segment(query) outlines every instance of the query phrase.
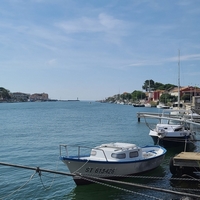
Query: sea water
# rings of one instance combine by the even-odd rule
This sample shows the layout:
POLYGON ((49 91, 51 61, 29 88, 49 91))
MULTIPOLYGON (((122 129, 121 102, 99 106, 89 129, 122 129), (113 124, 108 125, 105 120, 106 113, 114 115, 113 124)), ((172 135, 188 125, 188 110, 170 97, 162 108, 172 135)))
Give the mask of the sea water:
MULTIPOLYGON (((103 143, 118 142, 125 142, 134 143, 140 146, 152 145, 153 141, 148 134, 150 129, 144 120, 138 123, 137 116, 137 112, 158 112, 158 108, 146 108, 115 104, 81 101, 59 101, 55 102, 37 102, 15 103, 0 103, 0 162, 4 162, 19 165, 35 167, 57 171, 69 172, 67 167, 59 160, 59 144, 66 144, 79 145, 93 147, 103 143)), ((0 165, 0 199, 48 199, 91 200, 106 199, 110 200, 114 199, 118 200, 137 199, 181 199, 182 197, 177 195, 139 188, 130 186, 111 184, 106 185, 94 184, 82 186, 76 186, 71 176, 58 175, 42 172, 41 174, 37 173, 33 170, 24 169, 0 165)), ((131 182, 138 183, 153 187, 161 187, 167 189, 172 189, 178 186, 170 181, 171 175, 169 168, 169 159, 176 154, 172 151, 168 151, 164 161, 159 167, 152 171, 144 174, 144 176, 153 177, 161 177, 164 179, 157 179, 131 178, 126 181, 131 182)))

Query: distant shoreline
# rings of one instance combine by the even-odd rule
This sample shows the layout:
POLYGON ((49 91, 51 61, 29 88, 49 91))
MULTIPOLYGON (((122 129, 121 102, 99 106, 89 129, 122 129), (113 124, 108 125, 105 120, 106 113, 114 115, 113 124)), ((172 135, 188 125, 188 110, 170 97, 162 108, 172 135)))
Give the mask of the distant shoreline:
POLYGON ((76 99, 75 100, 71 99, 73 100, 61 100, 53 99, 50 99, 46 100, 42 100, 28 101, 18 101, 14 100, 16 101, 8 100, 0 101, 0 103, 14 103, 29 102, 58 102, 56 101, 66 102, 70 101, 71 102, 77 102, 81 101, 76 99))
POLYGON ((81 101, 77 99, 78 100, 65 100, 68 101, 81 101))

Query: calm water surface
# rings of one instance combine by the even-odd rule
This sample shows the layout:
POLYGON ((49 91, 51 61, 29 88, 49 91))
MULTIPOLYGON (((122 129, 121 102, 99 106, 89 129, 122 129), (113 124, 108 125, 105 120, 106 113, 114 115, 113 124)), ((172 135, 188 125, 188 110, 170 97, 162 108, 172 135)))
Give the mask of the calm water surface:
MULTIPOLYGON (((158 112, 157 108, 137 108, 132 106, 111 104, 105 104, 94 102, 81 102, 45 102, 23 103, 4 103, 0 104, 0 139, 1 143, 0 148, 0 162, 5 162, 15 164, 48 169, 69 172, 66 166, 58 159, 59 155, 59 144, 70 144, 83 145, 93 147, 102 143, 115 142, 126 142, 135 143, 141 146, 150 145, 154 143, 148 135, 149 129, 143 120, 138 124, 136 112, 158 112)), ((181 199, 181 196, 136 188, 126 186, 116 185, 115 186, 133 191, 130 192, 103 185, 94 184, 77 187, 71 177, 46 173, 42 173, 42 177, 37 174, 30 178, 36 171, 5 166, 0 165, 0 199, 49 199, 94 200, 106 199, 110 200, 114 199, 118 200, 137 199, 154 199, 181 199), (146 196, 139 195, 144 193, 146 196)), ((175 155, 174 150, 168 150, 166 157, 161 166, 154 170, 145 174, 148 176, 160 176, 166 178, 161 180, 153 179, 136 179, 132 178, 127 180, 129 182, 140 183, 155 187, 161 187, 167 189, 171 189, 175 187, 189 187, 189 183, 173 183, 169 180, 171 177, 169 170, 169 161, 170 157, 175 155)))

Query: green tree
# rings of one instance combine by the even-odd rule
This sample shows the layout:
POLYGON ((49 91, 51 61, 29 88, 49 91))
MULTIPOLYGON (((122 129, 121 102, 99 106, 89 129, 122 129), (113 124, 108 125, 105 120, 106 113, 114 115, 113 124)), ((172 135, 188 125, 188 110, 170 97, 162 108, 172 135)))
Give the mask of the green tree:
POLYGON ((154 91, 155 90, 168 90, 174 87, 176 87, 176 85, 170 84, 163 84, 159 82, 155 82, 152 80, 146 80, 144 83, 144 85, 142 87, 143 90, 148 91, 149 91, 149 88, 154 91))
POLYGON ((132 99, 132 95, 129 93, 124 93, 120 95, 122 96, 121 97, 124 101, 125 99, 128 100, 132 99))
POLYGON ((173 102, 177 101, 177 97, 169 94, 167 93, 165 93, 161 95, 159 99, 160 102, 165 103, 165 104, 169 102, 173 102))
POLYGON ((12 98, 11 97, 9 93, 11 91, 4 89, 6 88, 0 87, 0 96, 3 100, 7 100, 12 98))
POLYGON ((155 82, 154 87, 155 90, 164 90, 165 89, 164 84, 157 82, 155 82))
POLYGON ((173 87, 178 87, 176 85, 170 84, 165 84, 164 86, 165 90, 169 90, 175 88, 173 87))
POLYGON ((144 82, 144 86, 143 84, 142 89, 146 91, 153 90, 154 90, 154 81, 152 80, 147 80, 144 82))
POLYGON ((133 101, 144 99, 145 99, 146 96, 144 92, 135 90, 136 91, 134 91, 131 93, 133 101))
POLYGON ((188 94, 184 94, 181 98, 181 100, 188 101, 190 101, 190 95, 188 94))

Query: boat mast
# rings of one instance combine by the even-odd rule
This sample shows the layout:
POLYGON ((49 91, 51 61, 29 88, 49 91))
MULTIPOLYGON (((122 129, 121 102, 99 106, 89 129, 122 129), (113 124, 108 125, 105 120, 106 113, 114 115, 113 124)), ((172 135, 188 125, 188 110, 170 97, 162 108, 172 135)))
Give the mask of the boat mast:
POLYGON ((179 49, 179 53, 178 66, 178 109, 180 109, 180 51, 179 49))

